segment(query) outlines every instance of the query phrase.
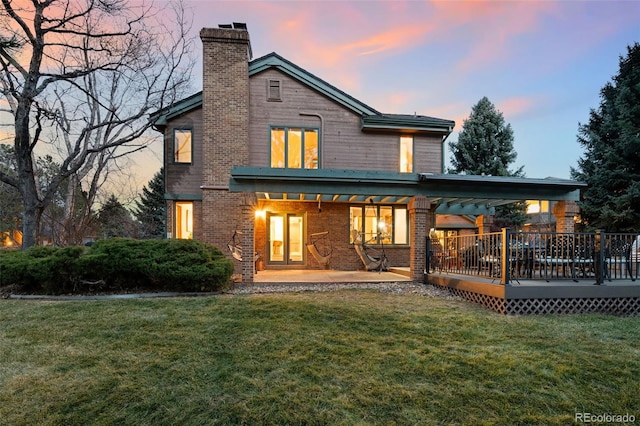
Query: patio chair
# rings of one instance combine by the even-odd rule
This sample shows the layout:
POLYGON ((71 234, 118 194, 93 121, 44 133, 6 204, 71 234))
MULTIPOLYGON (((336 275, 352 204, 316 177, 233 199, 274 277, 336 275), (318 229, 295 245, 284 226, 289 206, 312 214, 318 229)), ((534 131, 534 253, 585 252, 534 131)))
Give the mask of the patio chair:
POLYGON ((438 270, 442 271, 444 265, 443 260, 444 255, 444 251, 439 239, 436 235, 431 235, 429 239, 428 254, 428 266, 430 271, 434 271, 438 270))
POLYGON ((376 271, 380 272, 389 270, 389 263, 384 250, 378 250, 371 247, 364 242, 363 242, 361 234, 356 230, 352 230, 351 234, 353 239, 354 248, 364 265, 367 271, 376 271))
MULTIPOLYGON (((230 240, 228 241, 227 246, 233 258, 239 261, 243 261, 243 251, 239 237, 242 233, 241 231, 235 230, 230 240)), ((254 254, 254 263, 258 260, 260 256, 256 251, 254 254)))
POLYGON ((325 268, 328 268, 331 257, 333 250, 332 246, 331 241, 328 236, 329 231, 323 232, 310 234, 310 239, 308 245, 307 243, 307 248, 319 264, 325 268))
POLYGON ((479 257, 478 268, 478 273, 480 273, 487 268, 491 277, 499 275, 501 270, 501 256, 500 247, 495 244, 490 244, 489 241, 481 240, 478 243, 478 253, 479 257))
POLYGON ((553 271, 556 271, 555 278, 561 278, 560 269, 562 269, 562 277, 567 279, 567 269, 569 268, 572 279, 577 282, 574 265, 575 255, 571 235, 559 235, 554 239, 552 240, 544 257, 545 280, 549 282, 554 275, 553 271))
POLYGON ((633 276, 631 267, 631 263, 632 242, 619 239, 613 239, 605 249, 605 267, 604 271, 605 277, 608 281, 612 282, 612 268, 614 271, 614 278, 622 278, 625 273, 634 281, 636 280, 633 276), (618 268, 621 274, 618 277, 618 268))

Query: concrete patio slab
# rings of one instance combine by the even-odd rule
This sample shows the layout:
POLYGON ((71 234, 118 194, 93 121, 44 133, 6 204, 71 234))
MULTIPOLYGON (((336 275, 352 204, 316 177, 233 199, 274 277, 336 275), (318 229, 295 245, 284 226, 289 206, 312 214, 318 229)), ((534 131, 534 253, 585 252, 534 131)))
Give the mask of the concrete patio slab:
POLYGON ((410 278, 400 273, 392 272, 351 271, 331 270, 296 270, 268 270, 260 271, 254 275, 254 283, 258 284, 265 283, 343 283, 366 282, 400 282, 411 281, 410 278))

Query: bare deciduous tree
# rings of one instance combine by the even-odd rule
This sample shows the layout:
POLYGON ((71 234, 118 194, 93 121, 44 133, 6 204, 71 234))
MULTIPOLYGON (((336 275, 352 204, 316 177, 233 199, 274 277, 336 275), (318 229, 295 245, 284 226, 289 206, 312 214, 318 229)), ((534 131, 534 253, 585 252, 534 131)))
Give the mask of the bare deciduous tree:
POLYGON ((119 158, 144 147, 149 141, 145 135, 150 126, 148 115, 182 97, 189 88, 192 40, 188 38, 189 26, 182 3, 173 4, 172 13, 144 3, 131 4, 124 0, 0 0, 0 92, 13 119, 15 130, 14 143, 18 177, 0 172, 0 180, 19 189, 23 203, 23 248, 36 244, 38 225, 43 212, 64 180, 70 180, 65 203, 65 220, 72 220, 77 186, 81 182, 86 199, 82 203, 90 206, 100 186, 119 158), (37 164, 34 160, 34 149, 44 143, 60 155, 60 169, 43 191, 38 182, 37 164))

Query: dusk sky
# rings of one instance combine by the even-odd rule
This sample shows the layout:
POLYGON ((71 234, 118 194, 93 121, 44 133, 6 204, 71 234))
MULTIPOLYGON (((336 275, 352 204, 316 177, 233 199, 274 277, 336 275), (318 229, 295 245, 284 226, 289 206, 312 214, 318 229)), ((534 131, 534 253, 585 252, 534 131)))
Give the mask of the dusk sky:
MULTIPOLYGON (((455 131, 446 142, 455 141, 473 105, 486 95, 514 130, 517 158, 511 169, 523 165, 527 178, 556 177, 569 179, 570 167, 575 166, 582 151, 576 140, 578 122, 587 123, 590 109, 599 106, 599 90, 617 73, 619 57, 626 55, 628 45, 640 40, 640 2, 633 1, 201 1, 185 0, 194 17, 193 33, 197 36, 201 28, 236 22, 246 22, 250 35, 254 58, 275 52, 381 112, 418 114, 456 120, 455 131)), ((193 75, 195 91, 201 90, 201 41, 196 37, 194 48, 198 63, 193 75)))

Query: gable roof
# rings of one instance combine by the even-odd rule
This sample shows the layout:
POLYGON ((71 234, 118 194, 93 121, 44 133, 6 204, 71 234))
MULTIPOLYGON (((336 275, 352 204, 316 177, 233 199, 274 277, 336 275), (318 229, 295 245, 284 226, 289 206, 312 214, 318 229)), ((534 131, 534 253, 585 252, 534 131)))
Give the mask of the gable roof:
MULTIPOLYGON (((274 68, 327 97, 362 117, 362 130, 406 130, 440 132, 448 135, 455 125, 454 121, 419 115, 393 114, 384 114, 378 111, 274 52, 248 62, 248 69, 249 78, 266 70, 274 68)), ((166 126, 168 121, 181 115, 202 107, 202 92, 199 92, 154 113, 151 117, 157 127, 166 126)))

